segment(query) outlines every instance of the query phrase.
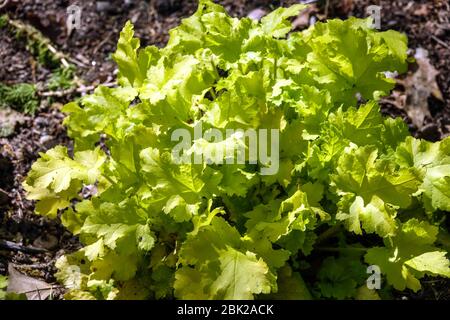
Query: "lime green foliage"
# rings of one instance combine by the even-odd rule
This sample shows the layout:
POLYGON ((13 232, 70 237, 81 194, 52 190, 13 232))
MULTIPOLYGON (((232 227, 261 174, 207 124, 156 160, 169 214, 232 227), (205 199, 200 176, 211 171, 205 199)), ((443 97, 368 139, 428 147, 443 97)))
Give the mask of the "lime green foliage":
POLYGON ((34 114, 39 106, 39 102, 38 98, 36 94, 36 88, 34 85, 22 83, 20 84, 9 86, 0 83, 0 107, 10 107, 18 111, 30 114, 34 114))
POLYGON ((72 67, 68 68, 59 68, 54 71, 53 72, 47 83, 47 86, 48 90, 68 89, 72 87, 73 83, 74 73, 74 69, 75 68, 72 67))
MULTIPOLYGON (((297 299, 311 298, 308 288, 325 298, 378 299, 377 293, 363 289, 368 264, 377 264, 386 278, 383 287, 419 290, 422 276, 449 276, 449 264, 444 251, 435 245, 437 231, 436 212, 449 209, 449 139, 434 144, 411 138, 402 119, 382 118, 376 100, 393 88, 395 82, 384 75, 386 71, 406 71, 406 36, 392 31, 378 32, 370 28, 370 21, 355 19, 319 23, 304 32, 290 33, 290 17, 296 16, 303 7, 280 8, 258 22, 248 19, 230 18, 221 6, 202 0, 196 13, 170 32, 170 41, 165 48, 141 47, 130 22, 124 27, 114 58, 119 67, 118 88, 98 87, 94 93, 64 107, 68 131, 76 146, 72 156, 62 146, 48 151, 34 164, 25 184, 29 199, 38 200, 36 213, 54 218, 59 210, 64 225, 82 240, 83 249, 58 259, 58 279, 69 288, 66 299, 178 298, 183 299, 248 299, 262 297, 297 299), (173 130, 183 128, 191 132, 200 121, 205 129, 280 129, 280 170, 273 176, 262 176, 259 170, 265 164, 176 164, 171 151, 179 141, 170 141, 173 130), (324 250, 322 269, 308 263, 310 252, 321 249, 324 242, 332 250, 324 250), (338 224, 339 248, 318 234, 338 224), (306 267, 318 282, 301 278, 306 267), (101 135, 107 148, 97 148, 101 135), (367 102, 359 105, 357 95, 367 102), (73 273, 73 266, 78 266, 80 273, 73 273), (366 247, 354 242, 362 239, 366 247), (337 256, 325 252, 343 252, 337 256)), ((195 141, 191 153, 218 148, 215 141, 195 141)), ((226 139, 226 144, 249 143, 238 139, 226 139)))
POLYGON ((24 186, 29 194, 29 198, 33 200, 40 200, 36 207, 36 213, 55 217, 58 209, 67 208, 73 196, 73 192, 81 189, 83 182, 89 184, 94 184, 101 174, 99 170, 105 160, 105 155, 99 150, 77 152, 72 159, 68 157, 66 147, 58 146, 50 150, 45 154, 41 154, 41 158, 33 164, 31 171, 24 186))
POLYGON ((0 18, 0 28, 3 28, 7 26, 8 22, 8 16, 6 15, 1 15, 0 18))
POLYGON ((419 290, 421 286, 418 280, 426 274, 431 275, 440 275, 450 277, 449 261, 446 257, 446 253, 433 245, 436 240, 438 228, 431 225, 424 221, 420 222, 416 219, 411 219, 402 225, 401 229, 396 236, 385 240, 385 247, 375 247, 368 250, 365 259, 368 263, 379 265, 381 269, 387 276, 387 280, 389 284, 393 285, 395 289, 402 290, 409 288, 415 291, 419 290))
POLYGON ((0 300, 4 300, 6 296, 6 289, 8 285, 8 281, 7 277, 0 275, 0 300))

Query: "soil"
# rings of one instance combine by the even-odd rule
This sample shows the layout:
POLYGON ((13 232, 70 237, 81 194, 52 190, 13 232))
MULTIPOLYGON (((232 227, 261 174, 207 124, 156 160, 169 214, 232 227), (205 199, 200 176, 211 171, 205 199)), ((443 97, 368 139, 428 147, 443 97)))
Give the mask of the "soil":
MULTIPOLYGON (((134 23, 137 36, 141 38, 142 45, 154 44, 161 47, 167 42, 169 30, 195 11, 197 5, 195 0, 175 0, 127 1, 123 0, 103 1, 88 0, 84 1, 51 0, 10 0, 0 13, 6 13, 12 18, 35 27, 51 40, 58 50, 64 53, 77 68, 76 74, 87 86, 114 81, 115 67, 111 57, 122 26, 128 19, 134 23), (71 3, 82 7, 82 27, 69 34, 66 25, 66 9, 71 3)), ((34 246, 44 252, 34 253, 3 248, 0 243, 0 274, 6 274, 8 263, 13 263, 18 270, 51 283, 55 282, 55 260, 64 253, 73 251, 80 247, 78 239, 65 230, 57 220, 50 220, 33 214, 34 203, 26 200, 21 185, 31 165, 37 158, 39 154, 58 144, 71 145, 62 123, 63 117, 59 107, 70 100, 71 96, 42 100, 40 110, 33 116, 25 116, 12 135, 0 139, 0 241, 11 241, 25 247, 34 246)), ((450 133, 450 7, 448 1, 432 1, 344 0, 319 1, 309 21, 336 17, 345 18, 350 16, 367 17, 365 10, 369 4, 382 6, 382 28, 402 31, 408 35, 411 52, 420 47, 428 50, 431 63, 439 72, 437 81, 444 100, 429 98, 428 105, 430 115, 421 129, 414 127, 406 112, 387 100, 382 103, 382 113, 395 117, 401 116, 409 125, 414 136, 434 141, 442 139, 450 133)), ((0 28, 0 84, 33 83, 42 87, 52 73, 50 69, 40 64, 27 50, 25 42, 4 28, 0 28)), ((232 15, 241 17, 258 8, 268 12, 280 5, 286 6, 299 1, 239 0, 223 0, 218 2, 224 5, 232 15)), ((411 293, 400 295, 397 298, 418 299, 450 299, 449 280, 433 279, 423 281, 424 290, 416 294, 411 293)), ((61 292, 56 292, 56 298, 61 298, 61 292)), ((399 86, 396 90, 401 92, 403 88, 399 86)), ((412 64, 411 73, 416 68, 412 64)))

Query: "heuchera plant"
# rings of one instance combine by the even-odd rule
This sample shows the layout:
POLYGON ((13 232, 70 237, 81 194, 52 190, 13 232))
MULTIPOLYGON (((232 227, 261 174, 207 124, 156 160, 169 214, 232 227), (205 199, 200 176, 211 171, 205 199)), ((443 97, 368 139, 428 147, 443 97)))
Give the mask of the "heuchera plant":
MULTIPOLYGON (((382 297, 388 297, 389 289, 418 291, 424 275, 450 277, 447 234, 440 225, 450 210, 450 139, 432 143, 412 138, 402 120, 382 117, 377 101, 379 97, 389 94, 395 83, 386 72, 405 72, 407 68, 407 41, 405 36, 394 31, 379 32, 371 28, 371 21, 353 18, 318 23, 303 32, 292 32, 289 18, 298 15, 304 5, 278 9, 258 21, 230 17, 221 6, 202 0, 196 13, 170 32, 170 40, 165 48, 150 47, 140 48, 140 41, 133 37, 133 27, 129 22, 123 29, 114 58, 119 68, 118 88, 98 87, 93 94, 65 106, 65 124, 74 143, 74 151, 60 145, 46 152, 33 166, 24 184, 29 199, 37 200, 35 213, 52 218, 59 217, 66 228, 79 237, 84 248, 59 258, 57 278, 69 288, 66 299, 157 299, 174 297, 179 299, 326 298, 379 298, 379 293, 366 287, 368 266, 377 266, 382 273, 382 297), (200 121, 205 129, 280 129, 280 167, 275 175, 260 175, 261 164, 175 164, 171 149, 179 142, 170 140, 173 130, 183 128, 192 131, 200 121)), ((215 142, 202 141, 190 150, 193 155, 205 148, 215 148, 215 142)))

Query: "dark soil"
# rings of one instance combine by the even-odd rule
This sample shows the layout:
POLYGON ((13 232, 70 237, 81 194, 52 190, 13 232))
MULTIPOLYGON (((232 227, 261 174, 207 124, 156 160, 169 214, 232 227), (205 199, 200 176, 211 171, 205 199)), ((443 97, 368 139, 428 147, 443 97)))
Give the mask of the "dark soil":
MULTIPOLYGON (((130 20, 134 23, 137 36, 141 38, 142 45, 154 44, 161 47, 167 42, 169 30, 196 10, 196 0, 109 1, 109 5, 99 7, 96 0, 77 1, 67 0, 10 0, 0 14, 6 13, 13 18, 35 27, 51 40, 58 49, 70 58, 70 62, 77 66, 76 74, 87 86, 113 81, 115 67, 110 55, 114 51, 120 30, 126 21, 130 20), (66 26, 66 8, 73 3, 82 7, 82 28, 69 35, 66 26)), ((26 200, 21 185, 31 165, 37 159, 38 154, 58 144, 71 145, 62 125, 63 116, 59 110, 61 104, 65 103, 72 97, 62 97, 51 101, 43 100, 36 116, 26 116, 24 122, 16 127, 15 133, 7 138, 0 138, 0 241, 8 240, 26 247, 31 246, 47 249, 42 253, 30 253, 0 248, 0 274, 5 274, 9 263, 13 263, 19 270, 48 282, 54 282, 54 264, 56 257, 79 248, 79 242, 57 222, 33 215, 33 203, 26 200)), ((366 16, 365 9, 369 4, 382 5, 382 28, 403 31, 408 35, 410 49, 423 48, 429 51, 431 63, 439 72, 438 83, 444 98, 443 102, 430 98, 429 107, 432 117, 426 120, 428 125, 419 130, 411 125, 411 131, 415 136, 437 141, 448 135, 450 130, 450 10, 448 1, 443 1, 332 0, 320 2, 312 15, 318 20, 330 17, 366 16)), ((23 40, 17 39, 11 31, 0 27, 0 83, 10 84, 23 83, 43 84, 52 72, 48 68, 36 62, 36 58, 29 53, 23 40)), ((233 16, 247 16, 255 7, 270 11, 280 5, 288 5, 299 1, 239 0, 223 0, 218 2, 224 5, 233 16)), ((424 289, 417 294, 404 294, 410 299, 450 299, 449 281, 433 279, 423 281, 424 289)), ((407 122, 412 123, 404 111, 389 103, 383 103, 382 110, 387 115, 403 117, 407 122)))
MULTIPOLYGON (((431 98, 429 102, 429 107, 432 117, 425 120, 426 124, 420 131, 413 127, 411 128, 414 134, 418 137, 433 141, 439 140, 450 134, 450 1, 440 1, 421 0, 417 1, 399 0, 362 0, 360 1, 354 1, 354 5, 349 14, 361 17, 365 15, 365 8, 370 5, 378 5, 382 7, 381 16, 381 25, 382 29, 392 29, 406 33, 409 40, 409 47, 413 50, 419 48, 423 48, 428 51, 430 60, 433 66, 439 71, 438 80, 438 84, 444 98, 443 102, 431 98)), ((384 112, 395 116, 399 113, 393 107, 384 105, 384 112)))
POLYGON ((35 83, 43 81, 50 75, 50 71, 43 66, 37 63, 35 59, 25 48, 24 43, 11 36, 10 32, 5 29, 0 29, 0 83, 11 85, 19 83, 35 83))

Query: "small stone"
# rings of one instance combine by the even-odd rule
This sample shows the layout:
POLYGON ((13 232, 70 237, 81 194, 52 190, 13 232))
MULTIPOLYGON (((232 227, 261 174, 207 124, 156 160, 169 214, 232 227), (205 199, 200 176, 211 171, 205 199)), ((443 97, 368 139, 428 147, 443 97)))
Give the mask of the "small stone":
POLYGON ((57 247, 58 245, 58 240, 55 236, 48 234, 44 234, 39 237, 33 242, 33 246, 40 248, 45 248, 43 249, 51 250, 57 247))
POLYGON ((111 6, 110 2, 106 1, 97 1, 96 3, 96 7, 97 11, 102 12, 106 12, 111 10, 111 6))
POLYGON ((39 139, 39 143, 42 145, 45 145, 53 140, 53 137, 49 135, 45 135, 43 136, 39 139))
POLYGON ((134 5, 135 4, 135 0, 124 0, 124 3, 125 7, 130 7, 134 5))
POLYGON ((257 8, 253 10, 247 15, 248 18, 259 21, 262 17, 264 17, 267 13, 264 9, 260 8, 257 8))
POLYGON ((114 14, 119 12, 121 8, 121 5, 118 4, 114 1, 97 1, 96 4, 96 10, 99 12, 103 12, 110 13, 114 14))

